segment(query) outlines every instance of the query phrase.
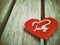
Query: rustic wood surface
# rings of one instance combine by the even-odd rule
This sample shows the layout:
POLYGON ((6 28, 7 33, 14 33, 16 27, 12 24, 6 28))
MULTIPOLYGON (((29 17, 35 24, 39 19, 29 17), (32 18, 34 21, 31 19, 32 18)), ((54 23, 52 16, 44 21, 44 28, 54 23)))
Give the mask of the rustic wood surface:
MULTIPOLYGON (((41 13, 40 14, 41 6, 40 8, 41 4, 40 6, 41 1, 39 0, 17 0, 14 6, 11 14, 9 18, 6 26, 0 40, 0 45, 40 45, 40 39, 37 38, 25 31, 24 30, 24 22, 29 19, 32 18, 42 19, 40 17, 42 16, 40 15, 41 13)), ((56 30, 56 34, 55 32, 54 34, 50 39, 46 40, 46 45, 60 45, 60 1, 58 0, 45 0, 45 17, 50 17, 54 18, 59 22, 59 26, 57 32, 56 30)))
POLYGON ((56 30, 56 34, 55 32, 54 34, 51 38, 47 40, 47 44, 45 45, 60 45, 60 1, 58 0, 46 0, 45 3, 45 15, 46 17, 50 17, 54 18, 59 22, 59 26, 57 32, 56 30))
POLYGON ((0 0, 0 36, 2 32, 4 27, 5 26, 10 14, 14 4, 15 0, 0 0))
POLYGON ((3 33, 1 38, 0 41, 1 43, 0 44, 3 45, 40 45, 40 39, 37 38, 28 33, 29 32, 24 31, 24 25, 25 21, 31 18, 34 18, 41 19, 40 16, 41 5, 40 4, 40 0, 17 0, 15 4, 9 19, 3 33))

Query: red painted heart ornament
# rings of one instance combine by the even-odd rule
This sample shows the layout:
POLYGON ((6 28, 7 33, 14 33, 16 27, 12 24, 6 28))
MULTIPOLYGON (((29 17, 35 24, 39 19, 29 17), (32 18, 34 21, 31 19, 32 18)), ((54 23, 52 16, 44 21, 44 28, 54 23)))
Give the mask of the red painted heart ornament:
POLYGON ((45 40, 46 39, 50 38, 51 36, 51 34, 52 36, 57 29, 58 27, 58 23, 55 19, 48 17, 50 18, 45 18, 42 20, 34 19, 30 19, 25 22, 24 27, 26 30, 35 36, 38 36, 36 37, 41 38, 45 40))

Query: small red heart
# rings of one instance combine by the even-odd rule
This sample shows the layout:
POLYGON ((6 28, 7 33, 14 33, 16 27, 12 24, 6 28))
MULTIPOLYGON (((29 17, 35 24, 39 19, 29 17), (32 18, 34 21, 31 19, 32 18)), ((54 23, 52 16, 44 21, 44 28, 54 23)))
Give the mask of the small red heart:
POLYGON ((50 36, 54 34, 54 33, 57 29, 58 27, 58 23, 55 19, 51 18, 45 18, 41 21, 37 19, 31 19, 26 22, 25 22, 24 26, 27 31, 33 34, 33 35, 38 37, 39 38, 46 39, 50 38, 50 36))

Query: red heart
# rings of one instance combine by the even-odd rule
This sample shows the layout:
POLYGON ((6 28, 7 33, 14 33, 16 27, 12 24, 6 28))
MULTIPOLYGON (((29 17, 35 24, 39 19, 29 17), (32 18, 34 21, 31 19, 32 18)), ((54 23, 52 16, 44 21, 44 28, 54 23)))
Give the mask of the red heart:
POLYGON ((26 24, 24 26, 27 31, 33 34, 33 35, 39 37, 37 38, 47 39, 56 31, 58 26, 58 23, 55 19, 51 18, 46 18, 41 21, 37 19, 31 19, 24 23, 26 24))

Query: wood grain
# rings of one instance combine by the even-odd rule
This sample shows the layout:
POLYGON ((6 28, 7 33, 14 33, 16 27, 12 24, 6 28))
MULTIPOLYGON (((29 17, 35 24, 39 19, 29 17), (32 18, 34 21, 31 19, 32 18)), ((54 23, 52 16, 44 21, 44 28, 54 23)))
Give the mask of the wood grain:
POLYGON ((15 2, 15 0, 0 0, 0 37, 6 24, 10 14, 12 9, 15 2))
POLYGON ((41 6, 40 8, 41 4, 40 6, 40 0, 17 0, 15 4, 9 19, 3 33, 1 39, 0 38, 1 45, 40 45, 40 42, 39 41, 41 40, 35 37, 29 33, 25 31, 24 26, 25 21, 31 18, 33 18, 42 19, 40 18, 41 16, 40 17, 41 12, 40 14, 41 6))
POLYGON ((46 0, 45 3, 45 17, 50 17, 54 18, 59 22, 59 26, 57 30, 51 38, 47 40, 47 44, 45 45, 60 45, 60 5, 58 4, 60 4, 58 0, 46 0))

